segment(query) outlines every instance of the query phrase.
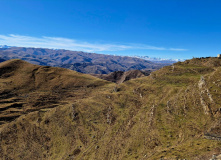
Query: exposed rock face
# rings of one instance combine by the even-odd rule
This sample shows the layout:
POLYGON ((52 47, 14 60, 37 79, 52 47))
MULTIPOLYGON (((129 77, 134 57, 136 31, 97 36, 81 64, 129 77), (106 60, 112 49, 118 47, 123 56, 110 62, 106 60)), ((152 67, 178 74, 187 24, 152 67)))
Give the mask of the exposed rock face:
POLYGON ((201 104, 203 107, 205 114, 209 115, 207 114, 211 113, 212 114, 210 106, 210 104, 206 104, 205 99, 204 101, 204 97, 203 95, 209 96, 208 97, 210 101, 210 103, 213 103, 213 100, 211 94, 209 92, 208 88, 206 88, 206 84, 205 80, 203 76, 202 75, 198 84, 200 92, 200 100, 201 104))

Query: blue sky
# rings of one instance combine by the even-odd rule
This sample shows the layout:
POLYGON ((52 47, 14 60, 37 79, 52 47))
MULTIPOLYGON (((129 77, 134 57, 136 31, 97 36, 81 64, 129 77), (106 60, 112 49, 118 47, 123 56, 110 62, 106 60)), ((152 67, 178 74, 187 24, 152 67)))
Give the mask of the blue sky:
POLYGON ((123 55, 137 55, 166 58, 175 58, 185 59, 194 57, 211 56, 215 56, 221 52, 221 0, 0 0, 0 45, 8 45, 34 47, 54 48, 58 48, 108 54, 123 55))

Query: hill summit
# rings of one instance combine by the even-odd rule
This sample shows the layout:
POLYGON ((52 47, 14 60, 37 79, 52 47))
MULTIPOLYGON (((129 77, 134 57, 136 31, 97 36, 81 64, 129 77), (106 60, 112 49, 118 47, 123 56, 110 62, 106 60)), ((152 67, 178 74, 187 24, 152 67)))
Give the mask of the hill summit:
POLYGON ((194 59, 176 63, 151 73, 149 76, 130 80, 124 83, 118 84, 113 83, 73 71, 67 69, 34 65, 20 60, 11 60, 0 63, 0 119, 1 123, 0 128, 0 154, 2 159, 64 159, 68 160, 75 159, 163 159, 194 159, 205 160, 215 157, 219 157, 221 153, 221 127, 220 123, 221 117, 221 103, 220 99, 221 91, 221 59, 213 58, 194 58, 194 59))

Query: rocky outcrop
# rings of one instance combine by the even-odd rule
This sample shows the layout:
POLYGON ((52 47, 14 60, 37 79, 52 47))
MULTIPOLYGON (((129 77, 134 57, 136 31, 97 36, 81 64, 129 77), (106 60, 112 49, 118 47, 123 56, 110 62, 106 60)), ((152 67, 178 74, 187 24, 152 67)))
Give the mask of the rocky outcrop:
POLYGON ((202 107, 203 105, 204 113, 208 115, 208 114, 212 114, 212 112, 210 106, 213 102, 214 104, 212 97, 212 96, 209 91, 207 87, 206 86, 206 82, 203 76, 201 76, 200 81, 199 79, 198 85, 200 93, 200 100, 202 107), (204 97, 205 97, 209 99, 209 104, 207 101, 207 104, 204 97))

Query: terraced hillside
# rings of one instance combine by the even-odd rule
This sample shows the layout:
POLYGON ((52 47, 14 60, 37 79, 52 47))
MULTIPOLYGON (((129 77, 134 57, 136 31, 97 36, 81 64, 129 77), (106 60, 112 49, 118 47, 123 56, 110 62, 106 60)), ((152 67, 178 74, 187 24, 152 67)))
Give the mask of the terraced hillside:
POLYGON ((33 65, 24 61, 20 60, 10 60, 0 64, 0 73, 1 77, 0 82, 0 110, 1 114, 0 119, 0 123, 4 123, 9 122, 22 115, 31 112, 41 109, 46 108, 52 108, 68 103, 64 100, 71 97, 75 99, 89 96, 91 91, 94 91, 97 86, 103 86, 104 84, 108 84, 108 82, 102 81, 96 78, 66 69, 43 66, 33 65))
POLYGON ((153 72, 149 76, 127 81, 118 85, 87 75, 82 74, 69 70, 59 68, 36 66, 20 60, 13 60, 0 63, 0 97, 1 95, 0 110, 1 122, 0 129, 0 154, 2 159, 64 159, 68 160, 75 159, 143 159, 193 159, 206 160, 221 154, 221 130, 220 126, 221 110, 221 103, 220 99, 221 91, 221 59, 213 58, 197 58, 165 67, 157 71, 153 72))

